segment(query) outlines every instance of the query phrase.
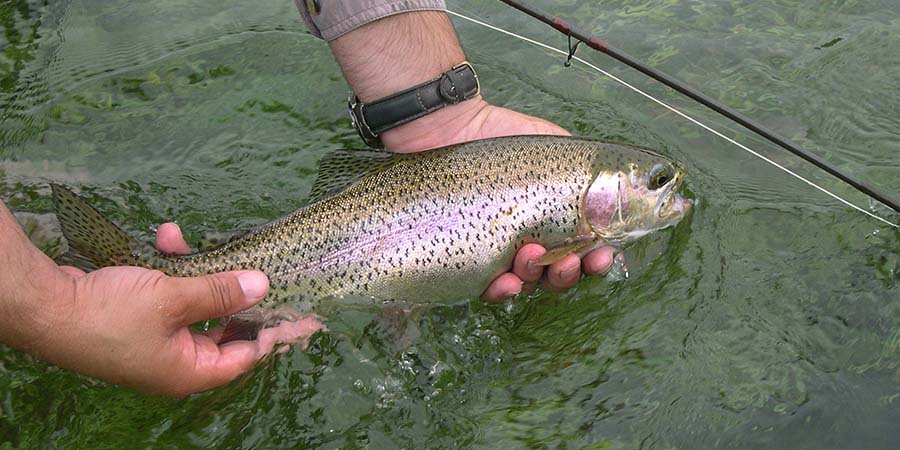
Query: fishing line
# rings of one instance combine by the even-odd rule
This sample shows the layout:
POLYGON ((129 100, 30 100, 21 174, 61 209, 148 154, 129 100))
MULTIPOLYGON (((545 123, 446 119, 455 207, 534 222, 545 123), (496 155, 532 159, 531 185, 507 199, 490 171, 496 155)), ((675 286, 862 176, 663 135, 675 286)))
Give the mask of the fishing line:
MULTIPOLYGON (((581 31, 564 19, 557 16, 552 16, 519 0, 500 0, 504 3, 550 26, 564 35, 585 42, 590 48, 605 54, 688 97, 737 123, 760 136, 814 165, 850 185, 859 191, 900 213, 900 202, 887 196, 871 185, 843 171, 821 157, 780 136, 746 116, 698 90, 608 44, 605 40, 595 35, 581 31)), ((570 53, 574 52, 570 45, 570 53)))
POLYGON ((667 109, 673 113, 687 120, 781 170, 849 207, 895 228, 900 228, 900 225, 895 224, 846 200, 771 159, 710 127, 689 115, 658 99, 612 74, 577 56, 572 52, 562 50, 482 21, 475 19, 454 11, 446 10, 447 13, 465 20, 535 45, 549 51, 557 53, 577 61, 602 74, 633 91, 667 109))

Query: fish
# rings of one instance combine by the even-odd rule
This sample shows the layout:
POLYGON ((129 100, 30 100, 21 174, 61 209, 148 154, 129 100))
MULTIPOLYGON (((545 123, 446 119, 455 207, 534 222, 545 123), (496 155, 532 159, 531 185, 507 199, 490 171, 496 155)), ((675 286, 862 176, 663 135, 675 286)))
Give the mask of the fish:
POLYGON ((285 305, 292 311, 320 313, 345 299, 421 304, 457 301, 479 295, 493 279, 510 269, 516 252, 527 243, 539 243, 548 249, 537 264, 550 265, 570 253, 583 254, 606 244, 621 247, 653 231, 675 225, 691 210, 692 201, 678 194, 686 173, 681 165, 651 150, 630 145, 572 137, 536 135, 484 139, 411 154, 397 154, 379 151, 339 150, 323 156, 307 205, 267 224, 209 240, 196 254, 167 255, 131 237, 69 189, 52 183, 52 192, 61 228, 70 249, 64 258, 85 270, 116 265, 138 266, 181 277, 244 269, 262 270, 270 279, 270 290, 266 298, 243 317, 249 321, 270 322, 285 305))

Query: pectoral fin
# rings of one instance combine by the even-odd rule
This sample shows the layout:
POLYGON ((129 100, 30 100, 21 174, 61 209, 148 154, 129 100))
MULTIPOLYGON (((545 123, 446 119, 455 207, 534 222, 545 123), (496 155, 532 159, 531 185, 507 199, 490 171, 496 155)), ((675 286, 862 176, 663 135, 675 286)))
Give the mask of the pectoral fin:
POLYGON ((597 238, 593 236, 580 236, 555 247, 549 249, 534 263, 540 266, 547 266, 562 260, 566 256, 573 253, 579 253, 597 245, 597 238))

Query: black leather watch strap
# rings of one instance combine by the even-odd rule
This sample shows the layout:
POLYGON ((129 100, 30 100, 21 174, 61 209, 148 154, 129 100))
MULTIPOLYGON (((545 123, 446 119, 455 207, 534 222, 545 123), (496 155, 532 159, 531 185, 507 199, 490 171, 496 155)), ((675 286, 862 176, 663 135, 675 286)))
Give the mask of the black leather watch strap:
POLYGON ((446 106, 464 101, 479 94, 480 88, 477 75, 469 62, 463 62, 434 79, 369 103, 362 103, 351 92, 349 103, 350 116, 354 127, 368 146, 375 148, 383 148, 379 135, 383 132, 421 117, 446 106))

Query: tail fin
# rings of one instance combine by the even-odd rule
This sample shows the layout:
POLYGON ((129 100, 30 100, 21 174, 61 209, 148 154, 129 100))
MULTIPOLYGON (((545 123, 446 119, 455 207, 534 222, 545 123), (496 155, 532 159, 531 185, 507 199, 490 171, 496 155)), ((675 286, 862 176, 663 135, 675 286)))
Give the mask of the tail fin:
POLYGON ((78 196, 63 186, 51 183, 52 192, 59 222, 69 248, 68 252, 60 257, 60 262, 73 265, 85 270, 92 270, 102 267, 114 265, 137 265, 139 252, 148 247, 129 236, 121 229, 78 196))

